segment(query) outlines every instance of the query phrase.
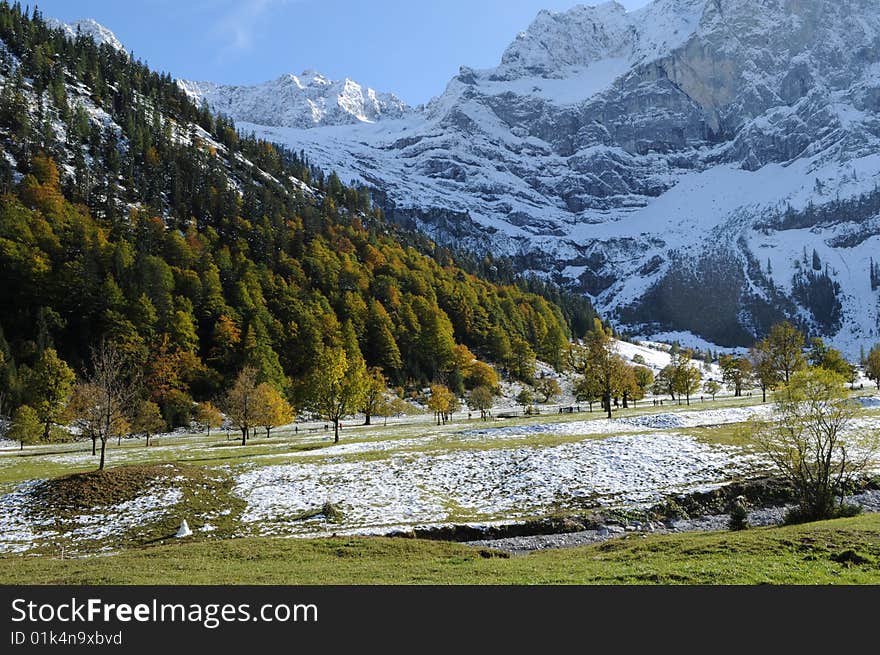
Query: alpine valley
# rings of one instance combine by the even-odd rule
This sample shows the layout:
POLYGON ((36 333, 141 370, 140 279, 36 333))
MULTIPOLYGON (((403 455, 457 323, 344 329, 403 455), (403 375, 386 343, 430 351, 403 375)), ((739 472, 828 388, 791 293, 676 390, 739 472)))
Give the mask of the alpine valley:
POLYGON ((615 2, 556 13, 544 11, 510 44, 494 70, 460 69, 443 93, 424 106, 409 107, 393 95, 367 89, 350 80, 333 82, 312 71, 247 88, 180 81, 188 95, 235 120, 241 130, 305 153, 314 164, 369 187, 389 218, 427 233, 436 241, 511 257, 521 271, 536 273, 590 296, 600 313, 623 329, 646 336, 700 337, 721 346, 744 346, 784 317, 855 356, 859 343, 880 335, 880 189, 880 13, 875 0, 659 0, 631 13, 615 2))

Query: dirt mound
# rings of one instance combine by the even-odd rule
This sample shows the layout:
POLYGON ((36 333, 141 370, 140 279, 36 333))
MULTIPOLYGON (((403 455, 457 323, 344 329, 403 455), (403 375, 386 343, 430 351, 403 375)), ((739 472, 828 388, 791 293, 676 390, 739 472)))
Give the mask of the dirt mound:
POLYGON ((166 464, 167 465, 126 466, 96 471, 68 475, 43 482, 35 491, 41 501, 52 507, 79 510, 116 504, 134 499, 157 481, 184 475, 188 477, 193 473, 189 468, 166 464))

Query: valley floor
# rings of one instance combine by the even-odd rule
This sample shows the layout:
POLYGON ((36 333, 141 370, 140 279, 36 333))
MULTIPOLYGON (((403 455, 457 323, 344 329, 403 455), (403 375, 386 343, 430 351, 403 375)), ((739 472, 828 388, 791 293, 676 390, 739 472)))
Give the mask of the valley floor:
MULTIPOLYGON (((626 553, 628 548, 691 549, 690 544, 730 543, 725 535, 690 534, 654 535, 645 533, 724 529, 723 517, 706 518, 700 525, 635 526, 626 539, 570 550, 570 555, 547 552, 507 560, 495 557, 498 548, 515 553, 602 541, 625 529, 612 525, 614 534, 558 535, 518 542, 487 542, 466 546, 407 539, 364 539, 360 537, 463 526, 476 531, 597 510, 622 513, 642 509, 672 496, 710 490, 767 473, 769 466, 749 442, 750 422, 767 420, 773 407, 749 397, 659 408, 650 404, 616 412, 612 420, 596 413, 565 414, 547 410, 542 415, 484 422, 464 419, 439 427, 422 417, 383 425, 345 427, 339 445, 324 431, 289 428, 241 446, 225 434, 164 436, 149 448, 135 441, 109 447, 107 472, 58 477, 95 469, 95 459, 84 443, 0 451, 0 581, 175 582, 150 564, 161 552, 182 581, 221 582, 232 579, 207 564, 211 551, 243 582, 320 581, 335 556, 347 563, 329 578, 340 582, 605 581, 598 569, 573 564, 584 557, 601 562, 605 552, 626 553), (180 543, 173 536, 184 518, 195 533, 180 543), (284 573, 277 555, 296 560, 298 573, 284 573), (254 558, 237 566, 235 553, 254 547, 254 558), (191 576, 204 565, 206 577, 191 576)), ((871 554, 877 546, 878 515, 854 520, 871 554)), ((880 407, 875 397, 865 397, 862 425, 880 428, 880 407)), ((620 579, 636 578, 642 569, 615 558, 620 579)), ((726 556, 712 562, 724 571, 755 563, 726 556)), ((745 537, 729 536, 748 549, 758 535, 778 534, 758 528, 745 537)), ((833 575, 816 564, 808 565, 803 579, 833 575)), ((794 566, 789 555, 780 551, 772 561, 794 566)), ((658 558, 653 566, 675 571, 673 555, 666 565, 658 558)), ((872 496, 864 507, 871 512, 877 499, 872 496)), ((747 581, 746 571, 730 580, 747 581)))
POLYGON ((349 537, 313 540, 256 538, 168 545, 135 550, 113 556, 62 561, 54 557, 0 557, 0 581, 5 584, 520 584, 880 584, 880 514, 871 514, 853 518, 788 527, 751 529, 743 532, 698 533, 657 536, 632 536, 586 547, 544 551, 520 556, 444 542, 370 537, 349 537))

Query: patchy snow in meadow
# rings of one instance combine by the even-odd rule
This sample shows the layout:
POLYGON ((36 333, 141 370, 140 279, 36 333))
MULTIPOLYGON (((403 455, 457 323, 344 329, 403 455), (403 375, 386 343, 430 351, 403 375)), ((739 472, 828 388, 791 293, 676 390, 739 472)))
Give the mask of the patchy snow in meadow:
POLYGON ((331 531, 373 531, 407 525, 442 524, 451 521, 513 520, 558 508, 650 502, 666 494, 721 484, 731 477, 754 469, 758 460, 736 448, 705 444, 682 435, 654 433, 621 436, 541 448, 526 447, 477 451, 455 451, 433 455, 402 454, 378 461, 289 464, 256 468, 238 475, 235 492, 249 504, 242 518, 256 534, 313 534, 331 531), (341 508, 342 521, 330 525, 320 517, 304 521, 292 518, 321 506, 327 500, 341 508))
POLYGON ((35 490, 42 482, 31 480, 18 484, 11 493, 0 495, 0 553, 24 552, 41 543, 64 542, 67 548, 89 553, 109 550, 117 546, 120 539, 126 535, 161 518, 183 498, 178 488, 152 489, 131 500, 67 518, 59 519, 43 516, 40 512, 35 490))
POLYGON ((31 480, 20 484, 10 493, 0 495, 0 553, 7 553, 22 552, 30 549, 40 534, 51 535, 45 528, 52 522, 26 518, 25 511, 31 501, 33 490, 41 481, 31 480))
POLYGON ((250 459, 257 460, 271 458, 276 458, 280 456, 293 458, 300 457, 329 457, 374 452, 381 452, 393 450, 399 450, 422 447, 427 445, 437 440, 438 435, 425 437, 381 440, 334 444, 320 449, 258 455, 250 459))
POLYGON ((561 423, 538 424, 497 428, 490 428, 468 431, 462 435, 486 438, 517 438, 525 436, 545 434, 578 436, 583 435, 617 434, 643 431, 647 429, 665 430, 727 424, 744 422, 753 419, 765 419, 772 413, 772 404, 758 406, 725 408, 721 409, 670 412, 614 419, 599 419, 561 423))

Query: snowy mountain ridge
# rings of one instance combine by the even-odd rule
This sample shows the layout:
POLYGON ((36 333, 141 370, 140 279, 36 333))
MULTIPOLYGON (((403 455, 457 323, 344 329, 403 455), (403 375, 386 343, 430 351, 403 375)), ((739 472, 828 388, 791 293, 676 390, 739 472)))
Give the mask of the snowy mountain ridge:
POLYGON ((687 331, 724 346, 743 346, 781 318, 790 318, 853 354, 860 344, 880 337, 880 286, 871 269, 880 246, 880 146, 880 17, 875 0, 659 0, 631 13, 615 2, 557 12, 544 11, 511 43, 494 70, 461 69, 442 94, 422 109, 384 114, 372 123, 347 117, 301 121, 271 121, 256 110, 259 91, 200 95, 246 130, 306 152, 314 163, 379 190, 389 216, 424 230, 440 242, 513 256, 521 268, 566 283, 589 295, 607 318, 642 335, 687 331))
POLYGON ((93 38, 97 45, 107 44, 119 51, 125 52, 125 47, 112 31, 92 18, 81 19, 68 23, 52 18, 46 18, 45 21, 48 27, 55 29, 63 29, 70 39, 75 39, 78 34, 93 38))
POLYGON ((198 102, 205 101, 216 111, 235 117, 247 116, 249 122, 278 127, 307 128, 319 126, 370 123, 389 118, 402 118, 413 111, 394 94, 377 92, 347 78, 340 81, 329 80, 318 72, 308 70, 299 75, 286 74, 274 80, 251 86, 222 85, 206 82, 178 81, 179 85, 198 102))

